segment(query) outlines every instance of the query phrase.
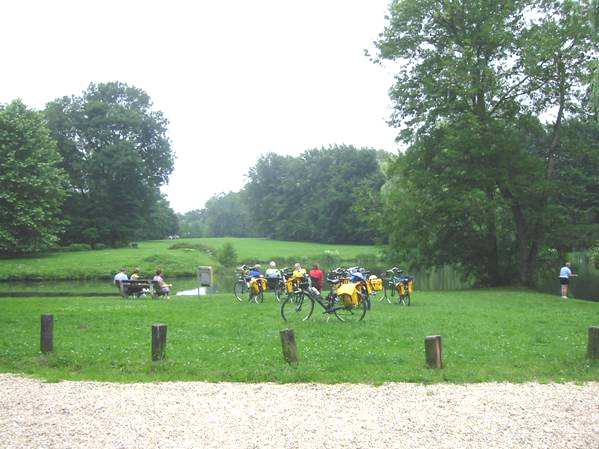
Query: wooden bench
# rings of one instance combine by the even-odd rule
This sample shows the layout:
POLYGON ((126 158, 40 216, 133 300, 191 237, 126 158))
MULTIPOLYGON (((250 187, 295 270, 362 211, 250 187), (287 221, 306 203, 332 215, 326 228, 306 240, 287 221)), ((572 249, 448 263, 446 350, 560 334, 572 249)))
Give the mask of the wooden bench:
POLYGON ((151 281, 139 279, 140 280, 128 280, 116 281, 116 284, 123 298, 135 297, 136 298, 144 296, 152 293, 152 286, 151 281))

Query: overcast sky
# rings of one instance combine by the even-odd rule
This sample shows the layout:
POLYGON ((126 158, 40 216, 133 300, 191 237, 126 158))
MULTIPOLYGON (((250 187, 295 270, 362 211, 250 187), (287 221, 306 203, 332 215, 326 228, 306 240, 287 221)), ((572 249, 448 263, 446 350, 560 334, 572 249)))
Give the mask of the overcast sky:
POLYGON ((0 103, 20 98, 31 107, 42 108, 50 100, 66 95, 79 94, 92 82, 122 81, 144 89, 170 121, 169 134, 176 157, 175 169, 165 191, 175 211, 182 212, 201 207, 212 194, 241 189, 248 169, 260 155, 269 152, 294 155, 311 148, 343 143, 397 151, 396 132, 386 124, 391 108, 387 92, 393 81, 391 72, 370 62, 363 52, 383 29, 388 0, 361 0, 147 1, 112 1, 17 0, 1 2, 0 11, 0 41, 2 45, 2 68, 0 72, 0 103))

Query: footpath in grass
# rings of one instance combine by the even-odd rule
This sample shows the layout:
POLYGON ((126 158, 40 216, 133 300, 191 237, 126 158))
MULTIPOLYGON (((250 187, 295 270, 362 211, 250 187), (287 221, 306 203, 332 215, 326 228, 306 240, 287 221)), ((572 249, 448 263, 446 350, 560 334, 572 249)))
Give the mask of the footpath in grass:
POLYGON ((237 251, 239 260, 269 260, 274 257, 312 257, 321 255, 327 250, 337 250, 341 258, 347 260, 352 259, 361 254, 375 253, 377 249, 373 246, 347 245, 333 245, 314 243, 280 241, 258 238, 203 238, 199 239, 186 239, 139 242, 137 248, 126 248, 71 252, 55 252, 38 256, 4 259, 0 259, 0 280, 54 280, 77 279, 108 279, 122 266, 131 268, 140 266, 143 273, 150 274, 160 266, 168 276, 193 276, 198 265, 215 265, 213 256, 200 248, 220 248, 226 242, 232 243, 237 251), (168 249, 174 245, 180 246, 176 249, 168 249), (189 247, 182 247, 187 243, 189 247))
POLYGON ((74 298, 64 299, 0 299, 0 372, 24 373, 52 381, 60 379, 130 382, 189 380, 261 382, 382 383, 392 381, 423 382, 541 381, 599 381, 599 363, 586 359, 587 327, 599 324, 599 303, 574 300, 565 301, 553 296, 518 290, 474 290, 457 292, 417 292, 410 307, 375 302, 364 322, 342 323, 315 312, 311 320, 294 327, 300 360, 297 367, 288 366, 282 360, 279 330, 286 327, 279 314, 279 307, 270 295, 260 305, 235 302, 231 295, 216 295, 198 298, 175 298, 170 301, 74 298), (168 325, 167 359, 157 364, 150 361, 150 325, 159 322, 168 325), (423 338, 435 334, 442 334, 445 369, 429 370, 424 363, 423 338), (39 323, 42 312, 54 314, 55 352, 47 357, 39 352, 39 323))

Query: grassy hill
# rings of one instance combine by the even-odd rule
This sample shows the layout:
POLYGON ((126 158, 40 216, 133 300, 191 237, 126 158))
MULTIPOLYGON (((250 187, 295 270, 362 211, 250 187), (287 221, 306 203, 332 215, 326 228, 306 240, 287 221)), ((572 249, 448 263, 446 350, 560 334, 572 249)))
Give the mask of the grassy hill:
POLYGON ((197 265, 210 265, 216 263, 209 249, 218 249, 226 242, 232 243, 237 251, 240 260, 266 261, 272 258, 309 258, 323 254, 325 250, 337 251, 342 259, 349 260, 361 254, 374 254, 377 248, 370 246, 348 245, 335 245, 299 242, 288 242, 257 238, 203 238, 199 239, 181 239, 174 241, 167 240, 140 242, 137 248, 126 248, 71 252, 55 252, 36 256, 7 259, 0 259, 0 280, 29 280, 102 279, 110 278, 122 265, 131 268, 139 266, 145 274, 150 273, 158 267, 163 268, 168 277, 194 275, 197 265), (184 246, 186 243, 191 247, 186 248, 170 249, 173 245, 184 246))
POLYGON ((316 311, 310 321, 297 323, 294 327, 298 347, 299 365, 292 368, 282 361, 279 330, 288 326, 280 318, 280 309, 269 294, 263 304, 238 303, 229 293, 202 297, 174 297, 170 302, 103 298, 0 298, 0 372, 25 373, 49 380, 66 379, 86 379, 129 382, 140 381, 193 380, 259 382, 347 382, 379 384, 390 381, 428 382, 535 381, 599 381, 599 362, 586 359, 587 327, 599 324, 599 303, 571 300, 523 290, 490 289, 447 292, 416 292, 410 308, 375 301, 363 322, 343 323, 316 311), (150 327, 157 321, 168 325, 167 360, 154 365, 150 360, 150 327), (424 363, 424 336, 442 335, 445 369, 429 370, 424 363), (55 352, 47 357, 39 354, 39 325, 41 313, 54 313, 55 352))

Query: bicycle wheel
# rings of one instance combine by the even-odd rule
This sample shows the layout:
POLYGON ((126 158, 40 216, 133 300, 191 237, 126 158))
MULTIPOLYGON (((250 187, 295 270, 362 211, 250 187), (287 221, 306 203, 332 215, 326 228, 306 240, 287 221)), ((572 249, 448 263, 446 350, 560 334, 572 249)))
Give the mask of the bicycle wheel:
POLYGON ((346 306, 339 304, 334 307, 334 314, 340 321, 345 322, 361 321, 364 317, 366 313, 367 309, 367 301, 365 300, 354 306, 352 305, 346 306))
POLYGON ((395 292, 395 289, 393 285, 386 283, 384 285, 384 294, 382 298, 381 297, 381 302, 384 298, 390 305, 393 301, 393 297, 395 292))
POLYGON ((256 294, 250 289, 248 293, 248 297, 249 301, 250 304, 254 303, 257 304, 263 302, 264 297, 264 293, 263 290, 259 290, 256 294))
POLYGON ((411 297, 410 293, 406 293, 408 294, 404 295, 404 305, 409 306, 410 306, 411 298, 411 297))
POLYGON ((246 281, 237 281, 234 286, 234 294, 236 299, 240 302, 244 301, 246 298, 247 290, 247 286, 245 282, 246 281))
POLYGON ((314 308, 314 300, 310 297, 302 292, 288 296, 284 301, 281 307, 281 315, 284 321, 291 322, 299 322, 308 320, 312 315, 314 308))
POLYGON ((283 290, 284 286, 279 283, 278 283, 274 291, 275 298, 278 303, 280 303, 283 295, 283 290))

